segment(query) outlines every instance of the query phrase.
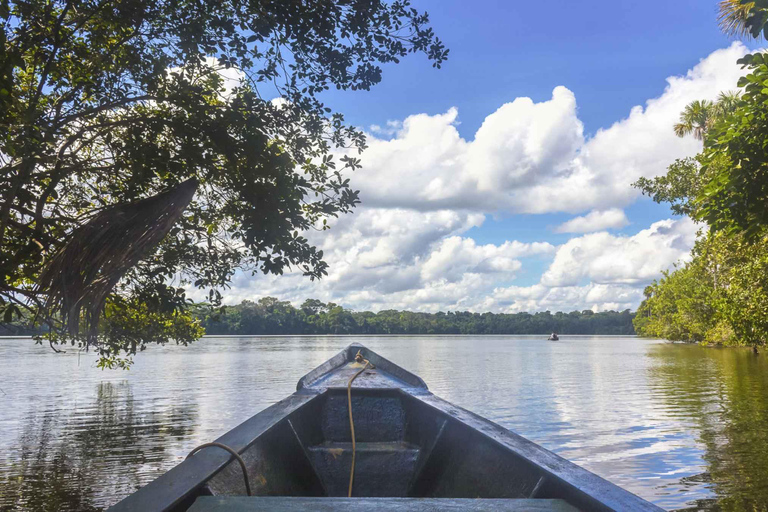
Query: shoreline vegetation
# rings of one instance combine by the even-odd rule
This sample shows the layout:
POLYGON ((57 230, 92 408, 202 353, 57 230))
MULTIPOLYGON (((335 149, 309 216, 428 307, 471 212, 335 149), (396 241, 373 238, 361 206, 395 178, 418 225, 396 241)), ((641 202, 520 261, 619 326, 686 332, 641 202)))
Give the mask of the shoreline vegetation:
MULTIPOLYGON (((633 324, 634 314, 631 310, 596 312, 590 310, 553 313, 549 311, 533 313, 475 313, 467 311, 453 311, 432 313, 392 310, 383 310, 376 313, 369 311, 355 311, 334 303, 325 303, 316 299, 305 300, 300 307, 294 307, 290 302, 271 297, 265 297, 255 301, 246 300, 237 305, 220 307, 203 304, 193 305, 191 315, 205 331, 205 335, 257 335, 344 334, 360 335, 393 334, 413 335, 426 334, 547 334, 553 332, 581 335, 635 335, 633 324)), ((20 321, 0 327, 0 336, 35 336, 43 333, 20 321)))
MULTIPOLYGON (((768 52, 759 50, 739 58, 737 62, 745 71, 733 90, 722 91, 717 98, 703 98, 689 103, 681 113, 673 132, 680 137, 692 137, 702 142, 701 151, 693 157, 678 159, 668 167, 666 174, 650 178, 641 178, 633 185, 658 203, 668 204, 673 213, 690 217, 701 226, 689 259, 680 262, 644 290, 645 299, 639 307, 633 324, 639 335, 710 345, 733 346, 751 346, 755 352, 768 340, 768 211, 765 206, 768 201, 768 150, 768 52)), ((720 25, 726 33, 756 40, 768 38, 768 4, 741 0, 723 0, 720 4, 720 25)))
POLYGON ((355 311, 334 303, 325 303, 316 299, 307 299, 298 309, 289 302, 272 297, 264 297, 255 302, 246 300, 237 305, 225 307, 223 311, 209 306, 198 306, 193 314, 199 319, 208 335, 311 334, 535 334, 555 332, 567 332, 571 334, 603 334, 626 335, 635 334, 632 322, 635 314, 628 310, 595 313, 591 310, 553 313, 548 311, 535 313, 474 313, 466 311, 453 311, 432 313, 392 310, 383 310, 376 313, 369 311, 355 311))
MULTIPOLYGON (((328 220, 353 212, 361 200, 348 175, 362 166, 361 154, 367 149, 365 133, 321 101, 325 90, 366 91, 381 81, 383 67, 419 53, 439 69, 450 53, 431 27, 428 14, 401 2, 272 2, 258 8, 234 2, 152 3, 137 16, 131 9, 76 8, 64 0, 4 3, 6 69, 0 76, 0 122, 8 135, 0 141, 0 271, 5 277, 0 290, 0 334, 35 334, 39 342, 98 351, 100 368, 129 368, 132 356, 153 344, 188 344, 208 334, 522 334, 557 331, 578 334, 629 334, 714 345, 758 347, 768 341, 768 51, 756 50, 737 59, 745 74, 728 90, 688 103, 672 129, 678 137, 694 137, 702 151, 669 164, 666 174, 639 176, 633 186, 677 215, 689 217, 701 227, 692 253, 648 287, 638 311, 503 314, 455 312, 429 314, 405 311, 357 312, 310 299, 298 308, 270 297, 222 309, 222 294, 238 271, 281 275, 290 268, 315 281, 329 274, 325 254, 303 233, 331 229, 328 220), (268 101, 258 90, 270 82, 283 102, 268 101), (223 70, 236 70, 242 77, 233 89, 226 85, 223 70), (187 295, 205 295, 208 304, 194 304, 187 295)), ((743 0, 720 0, 718 21, 726 34, 756 41, 768 38, 768 3, 743 0)), ((640 276, 624 281, 639 286, 640 276)))
POLYGON ((680 114, 680 123, 675 126, 675 133, 682 137, 692 135, 703 142, 703 150, 694 157, 681 159, 669 166, 666 174, 652 179, 641 178, 634 185, 658 203, 668 203, 673 213, 691 217, 701 228, 688 259, 677 264, 644 289, 644 299, 637 310, 633 325, 638 335, 708 345, 757 347, 765 344, 768 333, 768 220, 764 207, 768 183, 764 169, 768 153, 761 153, 768 144, 768 90, 761 85, 768 79, 767 54, 746 55, 739 62, 753 71, 739 81, 740 90, 721 93, 716 101, 694 101, 680 114))

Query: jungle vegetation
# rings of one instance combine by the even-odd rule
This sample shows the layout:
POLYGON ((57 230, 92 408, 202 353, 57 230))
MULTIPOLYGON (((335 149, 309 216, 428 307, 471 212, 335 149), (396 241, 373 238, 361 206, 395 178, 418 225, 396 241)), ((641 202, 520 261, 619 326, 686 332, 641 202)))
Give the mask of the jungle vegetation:
POLYGON ((547 334, 553 332, 572 334, 612 334, 617 335, 634 334, 632 323, 634 314, 627 310, 621 312, 611 311, 595 313, 591 310, 552 313, 548 311, 532 314, 524 312, 515 314, 479 313, 456 311, 425 313, 408 311, 386 310, 376 312, 351 310, 334 303, 324 303, 316 299, 308 299, 297 309, 290 302, 271 297, 265 297, 255 301, 243 301, 239 305, 226 307, 223 313, 218 309, 200 305, 195 312, 208 334, 254 335, 259 334, 547 334))
MULTIPOLYGON (((700 101, 691 103, 681 115, 680 122, 674 129, 679 136, 694 136, 703 141, 703 150, 696 157, 675 161, 664 176, 639 180, 635 185, 656 201, 670 203, 674 213, 689 215, 701 224, 701 231, 689 261, 679 265, 645 290, 645 298, 637 312, 634 322, 637 334, 676 340, 725 345, 762 345, 768 338, 768 187, 768 53, 756 52, 743 57, 739 62, 748 72, 738 83, 739 91, 722 94, 716 102, 700 101)), ((731 10, 730 31, 745 34, 755 38, 768 35, 768 1, 747 2, 739 0, 721 3, 731 10)))
MULTIPOLYGON (((632 322, 635 314, 629 310, 597 312, 590 310, 552 313, 548 311, 533 313, 522 312, 511 314, 485 312, 453 311, 432 313, 392 310, 372 311, 354 311, 332 302, 326 303, 316 299, 307 299, 297 309, 288 301, 282 301, 274 297, 264 297, 257 300, 246 300, 237 305, 220 307, 209 304, 196 304, 190 307, 190 313, 209 335, 282 335, 315 334, 544 334, 555 332, 562 334, 630 335, 635 334, 632 322)), ((42 330, 21 319, 0 327, 0 335, 40 335, 42 330)))
POLYGON ((5 324, 32 317, 54 348, 68 343, 98 351, 103 366, 125 366, 130 355, 152 343, 189 342, 203 335, 203 328, 190 312, 189 287, 202 289, 215 305, 236 270, 280 274, 287 268, 298 269, 311 280, 327 274, 323 254, 299 233, 311 228, 326 229, 326 219, 349 212, 360 202, 344 173, 361 167, 357 154, 366 148, 365 136, 322 102, 327 89, 367 90, 382 80, 382 67, 417 52, 439 68, 449 53, 430 27, 428 15, 412 8, 407 0, 309 0, 298 2, 255 0, 1 0, 0 5, 0 271, 0 322, 5 324), (346 147, 348 156, 334 160, 332 150, 346 147))

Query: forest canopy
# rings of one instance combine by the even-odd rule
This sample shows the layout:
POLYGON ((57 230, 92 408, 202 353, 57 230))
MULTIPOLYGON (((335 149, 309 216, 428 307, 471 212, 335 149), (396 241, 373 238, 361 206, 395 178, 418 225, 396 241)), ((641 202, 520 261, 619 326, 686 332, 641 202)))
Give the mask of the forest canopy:
POLYGON ((64 342, 98 350, 107 366, 126 364, 119 354, 133 354, 150 343, 191 342, 204 332, 190 313, 189 287, 204 290, 215 305, 236 271, 280 274, 289 267, 314 280, 327 274, 322 252, 300 234, 309 228, 326 229, 328 219, 351 211, 360 200, 343 172, 361 167, 357 154, 366 148, 365 136, 322 102, 326 90, 367 90, 381 81, 383 64, 393 64, 409 54, 420 53, 439 68, 449 53, 429 26, 428 15, 411 8, 408 0, 309 0, 295 3, 266 0, 30 0, 0 1, 0 244, 0 322, 8 323, 25 315, 44 325, 52 346, 64 342), (354 150, 336 161, 331 152, 339 147, 354 150))
POLYGON ((216 309, 200 305, 195 312, 208 334, 256 335, 261 334, 545 334, 553 332, 572 334, 602 334, 625 335, 634 334, 632 323, 634 314, 627 310, 621 312, 611 311, 595 313, 591 310, 552 313, 548 311, 533 314, 524 312, 511 314, 495 313, 476 313, 465 311, 454 311, 431 313, 391 310, 383 310, 376 313, 369 311, 354 311, 333 303, 324 303, 316 299, 308 299, 297 309, 289 302, 272 297, 265 297, 255 301, 243 301, 238 305, 226 307, 222 314, 216 309))
MULTIPOLYGON (((747 72, 738 82, 739 90, 722 93, 716 101, 695 101, 686 107, 674 132, 680 136, 693 136, 703 141, 703 150, 695 157, 677 161, 670 166, 666 175, 637 181, 636 186, 656 201, 669 203, 676 213, 689 215, 700 223, 702 229, 689 261, 668 272, 645 290, 645 299, 638 310, 634 323, 638 334, 675 340, 727 345, 763 345, 768 337, 768 175, 768 53, 759 51, 745 56, 738 61, 747 72)), ((768 36, 768 2, 731 1, 722 3, 733 7, 725 13, 729 30, 756 38, 768 36)))
MULTIPOLYGON (((377 312, 351 310, 333 302, 325 303, 316 299, 307 299, 297 308, 288 301, 282 301, 274 297, 264 297, 257 300, 245 300, 239 304, 221 308, 206 304, 196 304, 190 308, 191 316, 198 321, 208 335, 364 334, 530 334, 545 335, 551 333, 586 335, 635 335, 632 321, 636 314, 628 310, 595 312, 590 310, 563 312, 478 313, 466 311, 452 311, 432 313, 394 310, 384 310, 377 312)), ((0 335, 33 335, 39 333, 22 320, 0 327, 0 335)))

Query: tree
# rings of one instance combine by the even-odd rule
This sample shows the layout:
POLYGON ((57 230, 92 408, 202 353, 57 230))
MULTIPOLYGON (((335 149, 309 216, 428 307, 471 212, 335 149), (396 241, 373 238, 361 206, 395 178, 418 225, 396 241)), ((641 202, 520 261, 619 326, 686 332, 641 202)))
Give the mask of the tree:
POLYGON ((327 310, 326 304, 319 300, 315 299, 307 299, 302 303, 301 308, 307 316, 316 315, 327 310))
POLYGON ((719 7, 718 24, 723 32, 730 36, 744 37, 749 35, 750 31, 747 27, 747 22, 751 10, 754 6, 756 2, 745 2, 741 0, 720 0, 719 7))
POLYGON ((686 106, 680 117, 680 122, 674 126, 675 134, 679 137, 683 137, 689 134, 693 134, 696 139, 703 140, 706 133, 712 124, 714 116, 714 103, 706 100, 695 100, 686 106))
POLYGON ((247 300, 238 305, 227 307, 222 313, 212 314, 213 309, 203 305, 196 306, 193 311, 209 333, 253 335, 264 334, 547 334, 553 331, 569 334, 633 334, 632 321, 633 316, 628 310, 621 312, 610 311, 597 313, 590 311, 535 315, 539 322, 531 322, 532 315, 528 313, 507 314, 460 312, 444 312, 430 313, 390 310, 385 310, 375 313, 368 311, 356 312, 334 303, 325 304, 315 299, 307 299, 298 310, 288 302, 272 297, 266 297, 254 302, 247 300))
POLYGON ((699 219, 707 222, 713 230, 731 233, 740 233, 752 240, 763 238, 768 228, 768 213, 765 207, 768 195, 768 91, 764 84, 768 79, 768 54, 756 53, 744 57, 739 62, 752 71, 740 80, 739 85, 745 89, 741 101, 735 112, 718 123, 709 137, 699 159, 702 171, 711 177, 697 198, 695 215, 699 219))
MULTIPOLYGON (((747 55, 738 62, 751 71, 739 80, 738 85, 743 88, 743 94, 726 102, 731 110, 727 115, 721 115, 704 144, 704 150, 698 157, 702 173, 708 176, 707 184, 697 195, 694 215, 709 224, 712 230, 745 237, 752 242, 763 240, 768 228, 768 216, 765 212, 765 203, 768 198, 768 154, 766 148, 768 141, 768 92, 764 85, 768 80, 768 57, 763 51, 747 55)), ((744 0, 721 1, 721 16, 733 30, 756 39, 768 35, 768 3, 764 0, 752 2, 744 0)))
MULTIPOLYGON (((768 241, 745 230, 711 229, 696 242, 690 261, 670 272, 665 272, 663 278, 644 290, 645 299, 639 307, 633 323, 637 334, 669 339, 728 345, 764 344, 768 325, 768 264, 765 257, 768 241)), ((658 202, 669 202, 676 214, 688 214, 705 221, 706 205, 713 187, 726 175, 734 174, 731 155, 710 149, 720 144, 718 137, 726 125, 731 127, 751 98, 746 94, 723 94, 711 110, 710 123, 704 133, 704 152, 691 159, 679 160, 670 166, 666 175, 651 179, 641 179, 635 184, 658 202)), ((764 157, 752 150, 752 166, 764 157)), ((742 205, 732 204, 725 209, 731 215, 742 205)), ((739 120, 741 128, 755 118, 739 120)))
MULTIPOLYGON (((689 215, 710 227, 696 243, 690 261, 670 272, 666 272, 661 280, 645 290, 645 298, 633 322, 638 334, 680 340, 722 344, 763 344, 768 324, 764 319, 768 311, 768 267, 764 255, 768 246, 765 236, 768 218, 762 211, 766 198, 765 167, 768 160, 765 146, 768 142, 766 107, 768 100, 764 83, 768 76, 765 55, 759 53, 747 56, 739 61, 752 72, 738 82, 743 91, 721 94, 716 102, 696 101, 687 106, 674 130, 678 136, 692 135, 703 142, 703 151, 695 157, 677 161, 669 167, 666 175, 651 179, 641 178, 635 185, 658 202, 669 202, 675 213, 689 215)), ((721 25, 727 31, 758 37, 765 32, 765 24, 768 19, 768 2, 747 2, 743 1, 721 2, 721 25)))
POLYGON ((643 194, 650 196, 657 203, 669 203, 672 211, 678 215, 692 215, 695 210, 694 202, 697 195, 706 182, 706 177, 701 175, 701 167, 696 158, 686 158, 677 160, 667 168, 666 174, 652 178, 641 177, 633 185, 642 190, 643 194))
MULTIPOLYGON (((295 266, 312 280, 327 274, 323 254, 299 233, 314 226, 325 230, 327 218, 349 212, 359 201, 344 172, 361 167, 358 157, 333 158, 334 148, 365 149, 365 136, 324 105, 321 95, 330 88, 366 91, 381 80, 382 64, 393 63, 410 53, 422 52, 439 68, 448 52, 428 25, 428 16, 410 8, 408 0, 311 0, 300 2, 225 0, 117 0, 15 0, 0 3, 1 40, 0 71, 0 266, 0 318, 8 323, 24 309, 50 328, 54 339, 97 348, 108 363, 121 351, 132 353, 149 342, 165 342, 177 336, 179 330, 148 330, 122 323, 120 341, 107 338, 127 306, 181 322, 189 305, 186 290, 190 285, 207 291, 214 304, 237 269, 277 274, 295 266)), ((200 334, 189 324, 184 342, 200 334)))
MULTIPOLYGON (((706 166, 702 165, 702 154, 695 157, 679 159, 669 166, 665 175, 649 178, 641 177, 633 185, 657 202, 668 202, 674 214, 696 216, 698 209, 697 199, 703 192, 705 186, 710 183, 721 167, 728 164, 723 157, 712 161, 706 166)), ((715 124, 733 115, 741 103, 741 93, 737 91, 721 92, 716 102, 704 101, 694 101, 686 106, 680 117, 680 122, 673 127, 676 136, 681 137, 691 135, 700 140, 704 140, 715 124)))
POLYGON ((674 129, 675 134, 679 137, 684 137, 691 134, 697 139, 703 141, 706 135, 714 124, 720 119, 726 117, 735 111, 739 104, 741 97, 740 92, 736 91, 721 92, 716 102, 705 100, 695 100, 686 106, 681 114, 679 123, 675 124, 674 129))
POLYGON ((736 250, 732 240, 719 235, 708 235, 698 240, 693 248, 691 261, 680 265, 672 271, 664 271, 662 279, 643 289, 645 298, 638 309, 633 321, 637 334, 678 341, 697 342, 711 341, 712 331, 723 318, 722 311, 722 302, 728 291, 728 277, 733 267, 738 264, 735 260, 736 250))

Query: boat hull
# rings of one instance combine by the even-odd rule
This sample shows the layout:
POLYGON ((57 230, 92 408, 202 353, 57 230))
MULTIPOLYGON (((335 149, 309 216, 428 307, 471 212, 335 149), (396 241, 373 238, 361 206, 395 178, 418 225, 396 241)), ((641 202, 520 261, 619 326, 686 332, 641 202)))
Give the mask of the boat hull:
MULTIPOLYGON (((217 440, 238 452, 247 466, 248 480, 254 496, 297 499, 343 498, 347 493, 352 455, 346 387, 350 377, 364 368, 353 357, 359 351, 376 366, 362 371, 352 390, 352 410, 355 424, 356 464, 352 496, 357 498, 442 499, 447 506, 457 500, 485 498, 488 505, 504 499, 509 507, 522 504, 519 500, 536 500, 548 510, 588 510, 592 511, 661 509, 492 422, 431 394, 421 379, 362 346, 353 344, 300 380, 295 394, 259 413, 217 440)), ((206 498, 194 503, 200 496, 244 496, 246 492, 242 469, 225 450, 213 447, 204 449, 110 509, 116 512, 131 510, 185 511, 202 509, 203 504, 222 506, 225 501, 206 498)), ((265 504, 256 498, 238 498, 238 503, 265 504)), ((393 501, 398 507, 407 502, 393 501)))

